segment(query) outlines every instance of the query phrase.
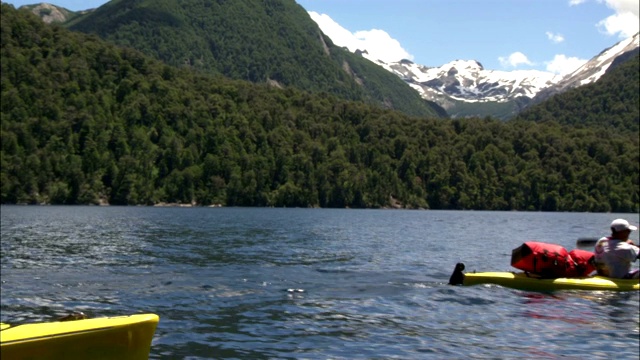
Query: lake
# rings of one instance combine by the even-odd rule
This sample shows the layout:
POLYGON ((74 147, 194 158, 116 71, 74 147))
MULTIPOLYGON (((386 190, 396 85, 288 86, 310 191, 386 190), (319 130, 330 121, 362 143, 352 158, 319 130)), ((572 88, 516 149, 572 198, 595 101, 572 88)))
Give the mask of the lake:
MULTIPOLYGON (((153 312, 161 317, 151 348, 151 359, 330 359, 597 358, 636 359, 640 357, 639 293, 569 291, 541 294, 491 286, 457 287, 446 285, 456 262, 465 262, 468 271, 510 271, 511 250, 529 240, 552 242, 573 250, 578 238, 607 236, 609 223, 620 216, 638 225, 638 214, 322 209, 103 207, 1 206, 1 322, 13 323, 48 321, 72 311, 82 311, 91 317, 153 312)), ((631 237, 638 242, 637 231, 631 237)))

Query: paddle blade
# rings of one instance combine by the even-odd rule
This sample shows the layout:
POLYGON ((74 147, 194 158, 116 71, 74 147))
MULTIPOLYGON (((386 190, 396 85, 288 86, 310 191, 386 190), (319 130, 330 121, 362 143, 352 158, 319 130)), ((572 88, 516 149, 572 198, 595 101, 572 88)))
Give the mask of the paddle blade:
POLYGON ((580 247, 580 246, 584 247, 589 246, 595 246, 596 242, 600 239, 598 238, 579 238, 577 241, 576 245, 580 247))
POLYGON ((463 285, 464 279, 464 275, 463 270, 465 269, 465 265, 462 263, 457 263, 451 276, 449 281, 449 285, 463 285))

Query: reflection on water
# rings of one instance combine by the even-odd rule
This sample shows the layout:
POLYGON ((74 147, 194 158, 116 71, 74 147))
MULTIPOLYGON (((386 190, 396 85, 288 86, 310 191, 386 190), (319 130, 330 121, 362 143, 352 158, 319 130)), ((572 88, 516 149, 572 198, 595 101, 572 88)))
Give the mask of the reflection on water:
POLYGON ((468 270, 508 270, 511 250, 527 240, 553 241, 571 249, 577 238, 600 236, 614 217, 630 218, 628 214, 565 214, 496 212, 397 211, 300 209, 69 207, 1 207, 2 321, 17 323, 51 320, 74 310, 96 317, 154 311, 162 317, 152 346, 152 358, 304 358, 308 359, 433 358, 606 358, 615 353, 616 358, 639 358, 638 293, 588 292, 530 293, 493 286, 451 287, 446 284, 456 262, 465 261, 468 270))

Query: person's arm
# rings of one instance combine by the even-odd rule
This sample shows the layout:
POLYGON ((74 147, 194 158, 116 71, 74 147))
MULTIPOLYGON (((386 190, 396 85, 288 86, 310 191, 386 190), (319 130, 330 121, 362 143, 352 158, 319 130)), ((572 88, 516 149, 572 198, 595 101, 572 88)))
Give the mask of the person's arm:
POLYGON ((635 257, 633 261, 632 259, 632 262, 640 259, 640 248, 638 246, 632 245, 631 248, 634 253, 635 253, 635 257))

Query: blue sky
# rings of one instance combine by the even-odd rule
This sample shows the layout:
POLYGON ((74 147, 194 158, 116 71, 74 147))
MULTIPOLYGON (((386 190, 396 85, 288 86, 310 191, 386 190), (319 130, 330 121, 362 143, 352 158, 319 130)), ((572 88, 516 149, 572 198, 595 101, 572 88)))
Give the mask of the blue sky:
POLYGON ((610 46, 638 32, 638 0, 393 0, 297 0, 312 16, 324 31, 335 43, 350 48, 365 47, 369 53, 375 52, 383 60, 395 60, 407 58, 419 64, 429 66, 440 66, 454 60, 477 60, 487 69, 499 70, 532 69, 562 73, 569 72, 610 46))
MULTIPOLYGON (((487 69, 499 70, 532 69, 562 73, 569 72, 610 46, 638 32, 639 0, 295 0, 307 10, 323 31, 337 44, 353 50, 363 48, 385 61, 396 61, 405 58, 425 66, 440 66, 454 60, 477 60, 487 69)), ((47 0, 54 4, 75 11, 98 7, 106 0, 47 0)), ((17 7, 39 1, 12 0, 7 2, 17 7)))

